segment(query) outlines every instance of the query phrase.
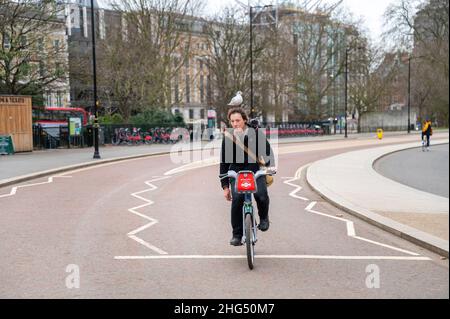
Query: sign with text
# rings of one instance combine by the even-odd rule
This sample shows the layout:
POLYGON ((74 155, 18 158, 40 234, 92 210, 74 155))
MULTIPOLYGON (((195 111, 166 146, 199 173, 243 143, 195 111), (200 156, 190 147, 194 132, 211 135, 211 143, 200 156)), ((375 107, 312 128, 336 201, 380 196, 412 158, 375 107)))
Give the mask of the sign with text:
POLYGON ((17 104, 22 105, 26 103, 27 101, 27 97, 17 96, 0 96, 0 105, 13 105, 17 104))
POLYGON ((69 119, 69 132, 70 136, 80 136, 81 134, 81 129, 82 125, 81 122, 81 118, 76 117, 72 117, 70 118, 69 119))

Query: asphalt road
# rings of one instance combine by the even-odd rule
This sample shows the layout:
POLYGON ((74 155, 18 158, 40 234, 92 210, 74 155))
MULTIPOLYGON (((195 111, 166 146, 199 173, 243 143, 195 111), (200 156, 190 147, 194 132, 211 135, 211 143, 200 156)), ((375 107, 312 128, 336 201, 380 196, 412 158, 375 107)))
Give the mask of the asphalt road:
POLYGON ((421 148, 411 149, 398 152, 385 156, 377 161, 374 166, 377 172, 388 178, 411 187, 437 195, 449 198, 449 144, 443 145, 430 146, 430 152, 422 152, 421 148))
POLYGON ((268 232, 258 234, 256 266, 251 272, 247 266, 244 247, 233 247, 228 244, 231 234, 229 203, 224 200, 218 177, 218 165, 213 165, 165 176, 168 171, 181 166, 173 163, 168 155, 116 163, 72 172, 50 179, 44 178, 23 184, 14 191, 9 187, 0 190, 0 212, 0 243, 0 298, 243 298, 449 298, 449 264, 439 256, 366 223, 328 204, 309 189, 299 168, 314 161, 346 151, 376 146, 376 142, 341 141, 292 146, 280 149, 279 168, 274 184, 270 189, 271 206, 270 211, 271 226, 268 232), (354 227, 357 236, 349 236, 349 224, 354 227))

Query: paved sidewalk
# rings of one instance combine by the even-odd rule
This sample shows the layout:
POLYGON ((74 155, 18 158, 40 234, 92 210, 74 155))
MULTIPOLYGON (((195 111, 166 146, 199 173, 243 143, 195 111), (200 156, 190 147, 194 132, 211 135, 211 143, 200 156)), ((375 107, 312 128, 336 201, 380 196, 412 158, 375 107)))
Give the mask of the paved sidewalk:
MULTIPOLYGON (((315 162, 307 169, 307 180, 311 187, 329 201, 348 212, 399 236, 440 254, 448 258, 449 252, 449 199, 412 188, 396 182, 381 175, 373 169, 373 163, 379 158, 387 154, 410 148, 417 148, 417 143, 403 144, 350 152, 315 162)), ((449 143, 448 134, 446 139, 433 141, 433 145, 449 143)))

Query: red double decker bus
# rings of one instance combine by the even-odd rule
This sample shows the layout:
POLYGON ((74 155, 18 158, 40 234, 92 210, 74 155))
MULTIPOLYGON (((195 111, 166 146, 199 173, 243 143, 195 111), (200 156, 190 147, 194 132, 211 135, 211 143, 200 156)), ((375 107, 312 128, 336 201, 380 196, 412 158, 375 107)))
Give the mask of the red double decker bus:
POLYGON ((89 118, 89 113, 82 108, 60 107, 44 107, 46 108, 38 107, 33 107, 33 123, 40 126, 45 127, 54 127, 67 126, 68 120, 70 118, 77 117, 81 118, 81 122, 83 126, 87 125, 89 118))

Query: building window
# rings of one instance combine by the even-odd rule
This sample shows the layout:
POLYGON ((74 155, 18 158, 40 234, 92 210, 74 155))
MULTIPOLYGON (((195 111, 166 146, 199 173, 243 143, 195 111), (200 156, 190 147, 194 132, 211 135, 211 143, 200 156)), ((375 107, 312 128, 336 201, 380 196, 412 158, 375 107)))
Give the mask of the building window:
POLYGON ((39 61, 39 73, 41 77, 44 77, 45 75, 45 66, 43 61, 39 61))
POLYGON ((23 35, 23 36, 20 37, 20 43, 22 47, 26 47, 27 45, 27 37, 23 35))
POLYGON ((4 48, 6 49, 10 49, 11 46, 10 37, 8 34, 4 34, 3 43, 4 48))
POLYGON ((23 71, 23 76, 28 76, 30 73, 30 67, 31 69, 30 61, 30 57, 25 57, 21 66, 21 67, 23 71))
POLYGON ((52 93, 48 91, 46 93, 46 103, 48 107, 51 107, 52 105, 52 93))
POLYGON ((179 101, 179 82, 178 75, 176 75, 175 78, 174 90, 175 92, 174 91, 175 97, 174 95, 175 101, 175 103, 179 103, 180 99, 179 101))
POLYGON ((62 94, 59 90, 56 94, 56 103, 58 107, 62 107, 63 106, 62 103, 62 94))
POLYGON ((60 50, 59 49, 60 42, 57 38, 56 40, 54 40, 53 44, 55 52, 56 51, 60 50))
POLYGON ((99 10, 99 35, 100 39, 105 39, 106 28, 105 25, 104 10, 99 10))
POLYGON ((186 75, 185 85, 186 89, 186 103, 190 103, 190 76, 188 75, 186 75))
POLYGON ((201 109, 200 112, 200 118, 203 119, 205 118, 205 109, 201 109))
POLYGON ((43 38, 39 38, 38 41, 38 49, 41 54, 44 50, 44 42, 43 38))
POLYGON ((200 102, 203 103, 204 103, 204 77, 202 74, 200 77, 200 102))
POLYGON ((207 77, 207 101, 208 103, 212 103, 212 93, 211 82, 211 78, 209 74, 207 77))
POLYGON ((193 119, 194 117, 194 110, 193 109, 189 109, 189 119, 193 119))

